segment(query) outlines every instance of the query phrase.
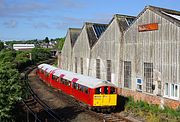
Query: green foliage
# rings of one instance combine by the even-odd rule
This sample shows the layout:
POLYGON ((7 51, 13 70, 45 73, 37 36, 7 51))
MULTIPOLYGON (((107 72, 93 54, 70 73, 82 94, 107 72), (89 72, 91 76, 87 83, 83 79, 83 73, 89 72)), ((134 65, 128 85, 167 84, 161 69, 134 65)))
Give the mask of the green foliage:
POLYGON ((136 115, 141 116, 146 118, 146 121, 150 122, 167 121, 180 121, 180 114, 179 109, 176 110, 172 109, 168 108, 170 107, 165 107, 163 110, 158 108, 160 107, 157 105, 148 104, 147 102, 139 101, 133 101, 135 100, 131 97, 129 97, 129 101, 126 103, 125 107, 125 111, 127 112, 131 112, 135 114, 136 115))
POLYGON ((22 92, 20 83, 19 74, 17 70, 16 69, 12 69, 10 66, 6 65, 0 67, 0 119, 3 120, 12 120, 13 116, 12 111, 13 113, 13 108, 17 101, 21 100, 22 92))
POLYGON ((55 47, 56 49, 61 50, 62 50, 65 40, 65 38, 58 38, 56 39, 57 43, 55 47))
POLYGON ((4 43, 0 41, 0 52, 3 48, 4 50, 4 43))
POLYGON ((10 50, 4 50, 0 52, 0 62, 3 63, 8 62, 12 62, 16 56, 16 53, 14 51, 10 50))
POLYGON ((32 56, 32 59, 35 63, 41 61, 49 59, 51 57, 51 53, 49 49, 39 48, 34 48, 34 50, 33 48, 31 52, 32 56))

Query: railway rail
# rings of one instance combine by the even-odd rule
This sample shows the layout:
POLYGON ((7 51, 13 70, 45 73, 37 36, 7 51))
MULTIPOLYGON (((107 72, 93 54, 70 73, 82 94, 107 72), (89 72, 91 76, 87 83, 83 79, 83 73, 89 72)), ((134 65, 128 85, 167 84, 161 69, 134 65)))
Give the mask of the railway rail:
MULTIPOLYGON (((56 92, 55 96, 58 97, 70 105, 74 107, 73 108, 75 111, 83 111, 87 113, 91 116, 93 116, 104 122, 131 122, 131 120, 129 120, 126 118, 119 116, 115 115, 117 114, 111 113, 100 113, 93 111, 89 109, 85 106, 84 105, 84 104, 75 99, 71 96, 66 95, 66 94, 59 90, 55 89, 51 87, 48 88, 52 89, 50 90, 56 92)), ((72 111, 72 109, 71 110, 64 112, 66 113, 61 113, 61 115, 71 113, 72 111)), ((44 85, 48 85, 47 84, 43 82, 43 81, 39 79, 44 85)))
MULTIPOLYGON (((58 114, 53 111, 46 103, 42 101, 32 89, 28 82, 29 82, 28 75, 30 72, 36 68, 36 66, 32 66, 32 67, 27 68, 24 73, 24 74, 23 78, 24 77, 23 81, 24 80, 27 92, 31 95, 27 96, 30 98, 26 100, 22 100, 22 102, 25 106, 28 111, 29 114, 30 112, 33 117, 34 115, 34 121, 37 122, 51 121, 52 122, 61 122, 63 121, 58 114), (46 114, 41 115, 37 114, 37 111, 40 112, 44 111, 46 114)), ((54 60, 50 60, 47 62, 51 62, 54 60)), ((29 116, 28 114, 28 120, 26 121, 29 121, 29 116)))
MULTIPOLYGON (((88 113, 88 115, 98 118, 100 121, 107 122, 132 122, 124 117, 118 116, 112 113, 110 114, 97 113, 97 112, 87 109, 87 107, 84 107, 83 104, 78 101, 72 97, 65 94, 59 90, 55 89, 51 87, 48 88, 52 90, 53 90, 55 94, 54 95, 59 98, 60 98, 64 101, 70 105, 71 105, 71 109, 69 110, 64 111, 61 113, 57 113, 52 110, 47 104, 40 99, 32 89, 28 82, 28 75, 31 71, 35 69, 37 67, 34 67, 30 69, 25 73, 25 78, 27 82, 25 82, 28 89, 31 95, 31 99, 28 101, 23 101, 25 105, 29 111, 34 117, 35 118, 34 120, 39 122, 44 121, 48 122, 50 121, 54 122, 59 121, 57 122, 66 121, 72 121, 67 118, 67 113, 68 115, 71 111, 72 113, 72 107, 74 112, 79 112, 77 111, 88 113), (37 106, 38 103, 38 107, 41 111, 44 110, 47 114, 45 115, 49 116, 48 119, 45 116, 42 120, 42 116, 38 116, 33 110, 32 106, 35 105, 37 106), (61 116, 58 116, 59 115, 61 116)), ((48 87, 47 84, 46 84, 41 80, 42 83, 48 87)))
MULTIPOLYGON (((27 74, 25 74, 25 83, 28 90, 31 96, 31 100, 24 100, 23 102, 28 108, 29 109, 33 107, 31 106, 35 106, 34 105, 38 107, 38 109, 42 110, 40 111, 44 110, 50 118, 45 117, 47 122, 48 119, 55 122, 60 122, 62 121, 60 117, 44 102, 36 95, 36 92, 35 94, 31 87, 28 83, 27 80, 28 82, 27 74)), ((39 116, 38 118, 38 115, 34 113, 32 109, 30 110, 33 115, 35 115, 35 120, 37 119, 39 121, 41 120, 39 116)))

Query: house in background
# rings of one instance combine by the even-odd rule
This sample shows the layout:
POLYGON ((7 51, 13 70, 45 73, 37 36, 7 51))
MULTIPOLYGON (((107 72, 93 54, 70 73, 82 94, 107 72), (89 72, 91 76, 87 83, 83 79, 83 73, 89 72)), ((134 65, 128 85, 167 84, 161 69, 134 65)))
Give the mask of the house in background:
POLYGON ((30 50, 36 47, 35 46, 34 44, 13 44, 13 49, 16 50, 30 50))

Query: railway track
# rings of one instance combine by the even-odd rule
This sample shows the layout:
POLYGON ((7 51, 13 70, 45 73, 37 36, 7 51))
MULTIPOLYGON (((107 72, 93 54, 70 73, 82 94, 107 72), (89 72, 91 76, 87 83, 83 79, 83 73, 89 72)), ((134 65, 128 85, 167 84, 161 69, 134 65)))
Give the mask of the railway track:
MULTIPOLYGON (((37 67, 34 67, 36 66, 29 68, 24 72, 24 80, 27 92, 28 94, 29 92, 29 99, 23 100, 22 101, 22 102, 28 111, 28 113, 31 113, 31 116, 33 116, 34 118, 31 117, 31 119, 32 120, 29 120, 29 118, 28 119, 28 121, 31 121, 34 120, 36 122, 61 122, 63 121, 60 116, 51 109, 46 103, 42 101, 32 89, 28 82, 29 82, 28 78, 28 74, 37 67)), ((30 116, 28 114, 28 117, 30 116)))
MULTIPOLYGON (((79 102, 79 101, 75 99, 71 96, 66 95, 66 94, 59 90, 53 88, 49 86, 48 86, 51 90, 52 91, 56 92, 57 94, 54 95, 58 97, 70 105, 74 107, 73 108, 75 111, 82 111, 89 114, 89 115, 93 116, 97 118, 101 121, 106 122, 131 122, 131 121, 123 117, 119 116, 115 115, 117 114, 112 113, 110 114, 100 113, 90 110, 85 106, 84 105, 84 104, 79 102)), ((72 109, 71 110, 64 112, 66 113, 60 113, 63 114, 67 114, 72 112, 72 109)), ((38 79, 45 85, 46 85, 48 84, 44 83, 42 80, 38 79)))
MULTIPOLYGON (((87 109, 87 107, 84 107, 83 104, 78 101, 71 96, 69 96, 59 90, 53 88, 49 86, 44 82, 38 78, 36 78, 36 80, 39 79, 39 81, 43 83, 45 86, 49 88, 50 89, 46 89, 50 92, 54 91, 53 95, 54 94, 57 98, 59 98, 70 105, 69 106, 70 109, 67 109, 62 112, 59 112, 58 114, 51 110, 51 108, 39 98, 38 97, 34 92, 28 83, 27 84, 28 88, 30 91, 33 97, 32 99, 39 102, 37 103, 40 104, 42 109, 46 111, 52 117, 50 118, 55 120, 53 121, 67 121, 67 122, 71 121, 68 117, 69 113, 75 112, 79 113, 84 112, 91 116, 95 117, 96 118, 100 121, 107 122, 131 122, 131 121, 127 119, 120 116, 118 116, 112 113, 113 114, 108 114, 98 113, 94 111, 87 109), (60 119, 58 115, 60 115, 61 118, 60 119)), ((40 120, 37 115, 35 113, 35 117, 36 117, 40 120)), ((31 72, 27 73, 28 74, 31 72)), ((50 120, 45 120, 48 121, 50 120)), ((26 77, 27 79, 27 76, 26 77)))

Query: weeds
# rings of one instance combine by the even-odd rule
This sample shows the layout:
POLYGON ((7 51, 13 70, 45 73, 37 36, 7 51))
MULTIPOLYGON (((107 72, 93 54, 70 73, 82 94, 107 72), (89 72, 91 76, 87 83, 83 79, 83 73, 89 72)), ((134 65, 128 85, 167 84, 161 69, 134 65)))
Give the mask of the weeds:
POLYGON ((133 101, 135 100, 131 97, 129 97, 129 101, 127 102, 125 106, 125 110, 126 112, 130 112, 134 113, 134 115, 138 116, 143 117, 147 120, 145 121, 152 122, 159 122, 166 121, 179 122, 180 120, 180 107, 177 108, 177 110, 172 109, 168 107, 166 107, 163 109, 159 109, 159 106, 157 105, 153 105, 146 103, 148 102, 140 101, 133 101))

